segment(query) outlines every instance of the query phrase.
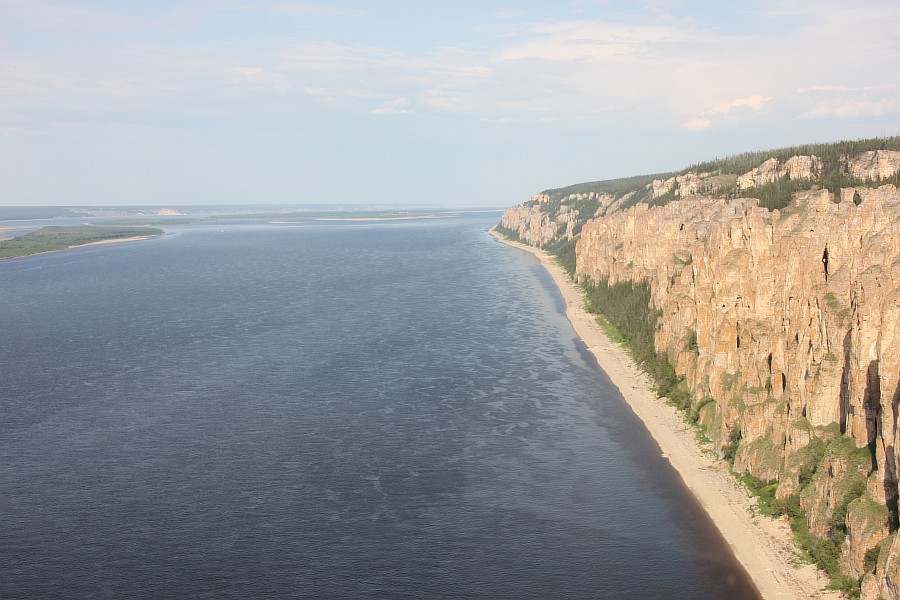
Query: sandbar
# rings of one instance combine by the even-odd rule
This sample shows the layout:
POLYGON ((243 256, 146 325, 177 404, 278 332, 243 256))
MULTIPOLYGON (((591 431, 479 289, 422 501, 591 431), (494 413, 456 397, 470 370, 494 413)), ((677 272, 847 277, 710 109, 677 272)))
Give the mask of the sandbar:
POLYGON ((139 241, 148 239, 153 236, 136 236, 124 238, 119 238, 107 239, 76 245, 68 246, 64 249, 78 248, 97 245, 104 245, 124 242, 139 241))
POLYGON ((583 293, 552 256, 540 249, 508 240, 492 229, 490 233, 503 243, 529 252, 536 256, 552 277, 565 301, 567 316, 577 334, 618 389, 626 402, 641 420, 688 488, 706 511, 754 582, 763 598, 770 600, 825 598, 837 600, 842 597, 838 592, 822 590, 830 580, 813 565, 801 562, 786 520, 757 515, 756 501, 731 473, 727 463, 699 445, 692 427, 687 424, 679 411, 658 398, 648 377, 636 364, 624 348, 608 339, 592 314, 585 311, 583 293))

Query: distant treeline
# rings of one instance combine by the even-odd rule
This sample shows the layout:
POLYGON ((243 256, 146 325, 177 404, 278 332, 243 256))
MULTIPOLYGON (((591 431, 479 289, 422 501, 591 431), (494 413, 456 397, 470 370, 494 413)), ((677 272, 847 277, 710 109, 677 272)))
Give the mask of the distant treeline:
MULTIPOLYGON (((788 205, 796 192, 810 189, 813 184, 837 194, 841 188, 866 185, 872 183, 850 176, 846 168, 847 159, 856 157, 868 151, 881 150, 900 151, 900 136, 887 138, 876 138, 830 143, 810 144, 774 150, 746 153, 697 164, 683 170, 680 175, 691 171, 698 173, 709 172, 713 173, 741 175, 748 172, 770 158, 776 158, 781 164, 794 156, 816 156, 822 159, 823 169, 814 180, 792 180, 785 178, 763 186, 739 191, 735 188, 721 190, 726 197, 758 197, 761 206, 771 209, 781 209, 788 205)), ((900 186, 900 172, 891 177, 878 181, 877 185, 892 184, 900 186)))
POLYGON ((38 206, 34 207, 26 206, 0 206, 0 221, 7 220, 22 220, 39 219, 62 218, 68 218, 84 216, 89 216, 88 214, 74 208, 68 207, 38 206))

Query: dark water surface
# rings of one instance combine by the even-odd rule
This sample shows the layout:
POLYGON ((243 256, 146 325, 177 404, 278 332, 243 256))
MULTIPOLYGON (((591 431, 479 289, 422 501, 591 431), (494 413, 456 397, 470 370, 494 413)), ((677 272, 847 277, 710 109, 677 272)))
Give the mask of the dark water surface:
POLYGON ((484 233, 496 214, 441 220, 365 223, 195 225, 146 242, 85 248, 0 262, 0 598, 754 598, 756 593, 718 535, 596 363, 575 338, 549 277, 528 254, 501 245, 484 233))

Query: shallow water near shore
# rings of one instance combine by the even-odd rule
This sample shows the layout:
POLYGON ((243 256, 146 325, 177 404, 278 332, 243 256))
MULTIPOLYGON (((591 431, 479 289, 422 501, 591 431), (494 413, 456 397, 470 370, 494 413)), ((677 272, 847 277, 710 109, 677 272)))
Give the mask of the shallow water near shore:
POLYGON ((553 282, 531 255, 502 245, 484 232, 499 215, 476 214, 450 219, 392 222, 300 222, 295 226, 236 223, 185 226, 168 236, 130 244, 90 247, 0 263, 0 489, 0 597, 399 598, 756 598, 755 590, 719 535, 572 330, 553 282))

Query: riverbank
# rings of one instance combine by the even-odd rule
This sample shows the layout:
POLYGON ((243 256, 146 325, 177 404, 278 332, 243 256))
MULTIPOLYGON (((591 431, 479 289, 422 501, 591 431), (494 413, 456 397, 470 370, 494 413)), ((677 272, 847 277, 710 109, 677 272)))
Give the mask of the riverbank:
POLYGON ((755 514, 756 501, 743 486, 731 475, 727 464, 699 446, 693 431, 676 409, 657 398, 648 376, 640 370, 624 349, 607 338, 593 316, 585 311, 582 292, 552 256, 537 248, 510 241, 491 230, 491 234, 503 243, 529 252, 536 256, 552 277, 565 300, 567 316, 576 332, 657 442, 662 452, 709 515, 755 583, 763 598, 770 600, 797 598, 841 598, 836 592, 822 592, 828 581, 815 566, 799 562, 789 526, 785 522, 755 514))

